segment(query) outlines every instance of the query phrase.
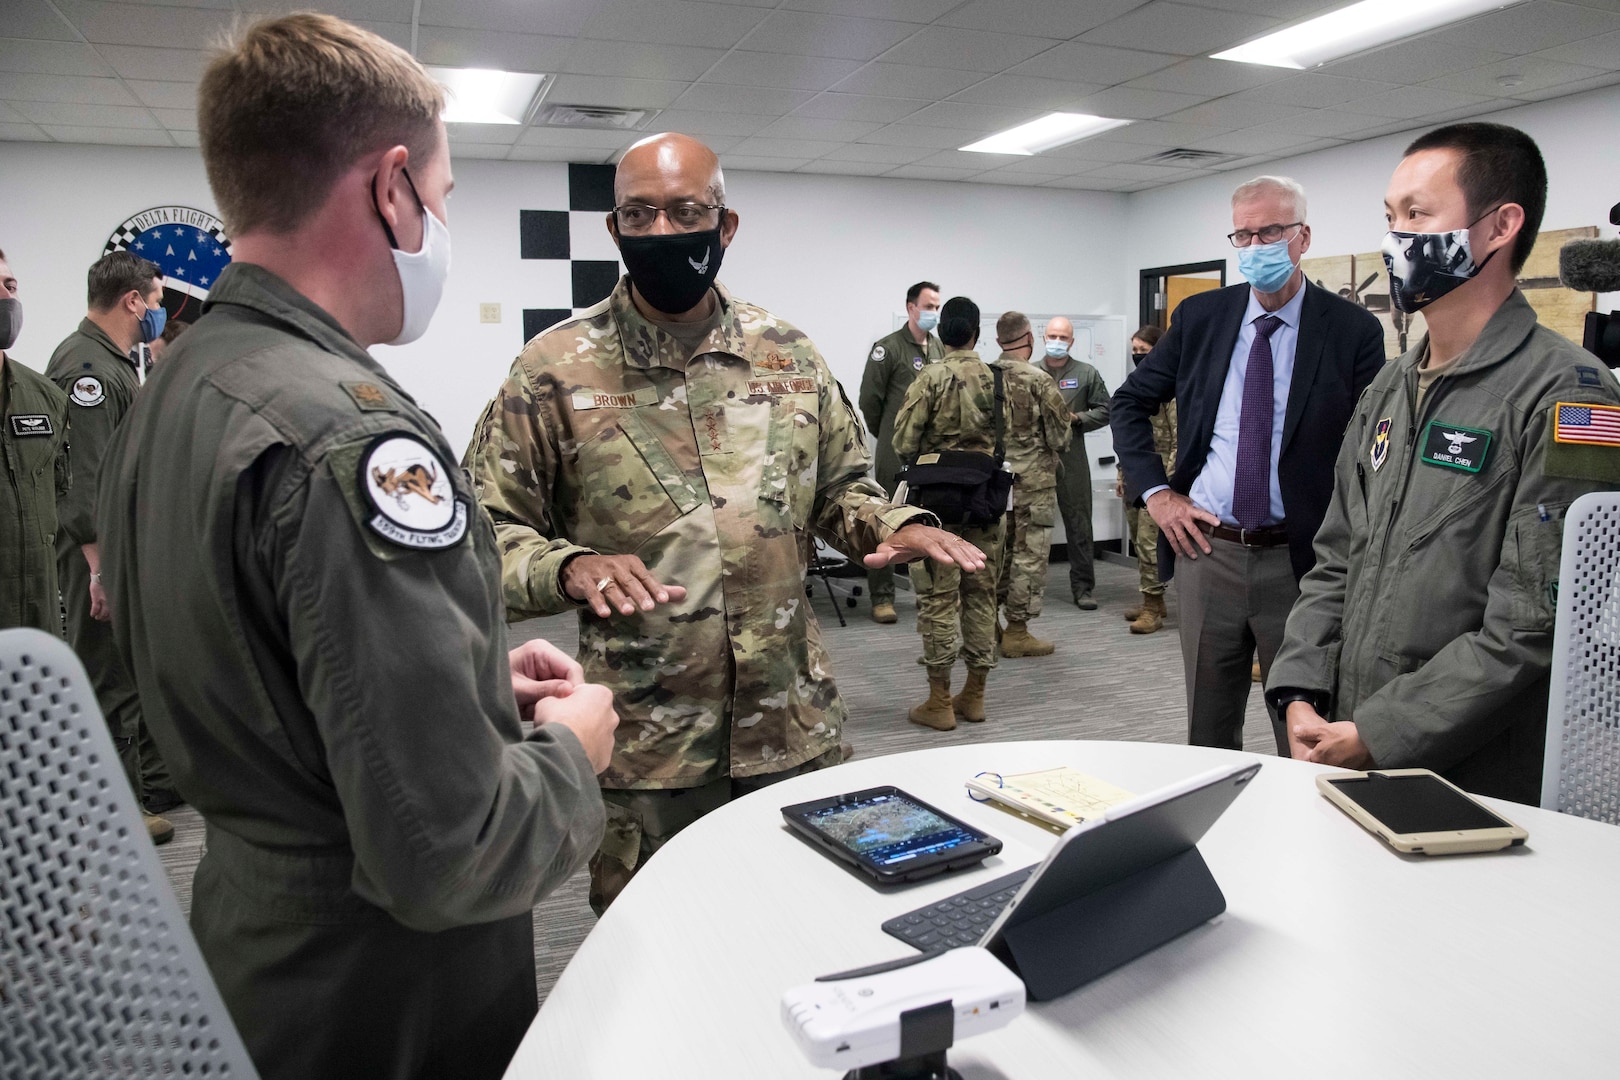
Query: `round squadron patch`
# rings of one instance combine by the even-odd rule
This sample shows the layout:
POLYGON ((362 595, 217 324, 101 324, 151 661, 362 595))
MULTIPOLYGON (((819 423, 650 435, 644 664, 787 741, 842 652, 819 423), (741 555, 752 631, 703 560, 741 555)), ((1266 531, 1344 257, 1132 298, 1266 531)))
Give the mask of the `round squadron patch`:
POLYGON ((880 362, 886 357, 886 350, 884 346, 878 345, 873 348, 869 359, 872 362, 880 362))
POLYGON ((70 393, 70 400, 76 404, 87 407, 100 405, 105 399, 105 391, 100 380, 92 376, 83 376, 75 380, 70 393))
POLYGON ((366 524, 383 538, 404 547, 434 551, 458 544, 467 531, 468 505, 456 496, 448 469, 431 448, 413 434, 391 433, 375 439, 361 459, 359 485, 374 512, 366 524))

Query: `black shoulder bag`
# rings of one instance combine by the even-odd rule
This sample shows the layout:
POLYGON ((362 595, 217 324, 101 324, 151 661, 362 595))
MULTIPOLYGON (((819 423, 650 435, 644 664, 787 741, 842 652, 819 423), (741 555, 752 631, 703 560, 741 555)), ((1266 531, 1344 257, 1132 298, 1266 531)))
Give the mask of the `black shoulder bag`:
POLYGON ((991 526, 1001 519, 1007 508, 1015 475, 1004 468, 1004 395, 1002 370, 990 364, 994 385, 995 413, 995 443, 993 456, 974 451, 946 451, 924 454, 901 470, 898 479, 907 485, 906 504, 918 506, 935 514, 944 526, 991 526))

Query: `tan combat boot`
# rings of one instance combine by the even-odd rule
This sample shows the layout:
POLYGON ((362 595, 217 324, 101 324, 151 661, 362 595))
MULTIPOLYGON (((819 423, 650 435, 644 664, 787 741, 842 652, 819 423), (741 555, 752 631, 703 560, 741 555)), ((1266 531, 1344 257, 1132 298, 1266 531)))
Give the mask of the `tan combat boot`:
POLYGON ((929 668, 930 696, 926 702, 911 709, 907 715, 911 722, 940 731, 954 730, 957 725, 950 694, 951 672, 949 668, 929 668))
POLYGON ((1131 634, 1144 635, 1156 632, 1162 628, 1164 619, 1167 615, 1163 595, 1143 594, 1142 610, 1138 618, 1134 620, 1129 628, 1131 634))
POLYGON ((162 845, 172 840, 175 832, 173 824, 167 819, 160 816, 149 814, 143 812, 142 816, 150 839, 156 845, 162 845))
POLYGON ((1135 606, 1128 608, 1122 613, 1126 622, 1134 622, 1141 616, 1145 603, 1147 594, 1143 593, 1143 602, 1135 606))
POLYGON ((1011 658, 1051 655, 1055 650, 1054 643, 1036 638, 1028 632, 1027 623, 1020 621, 1009 621, 1001 642, 1001 656, 1011 658))
POLYGON ((881 624, 893 624, 897 622, 897 612, 892 602, 874 602, 871 611, 871 617, 874 622, 881 624))
POLYGON ((970 722, 982 722, 986 719, 984 695, 988 669, 969 667, 967 681, 961 693, 950 700, 955 716, 970 722))

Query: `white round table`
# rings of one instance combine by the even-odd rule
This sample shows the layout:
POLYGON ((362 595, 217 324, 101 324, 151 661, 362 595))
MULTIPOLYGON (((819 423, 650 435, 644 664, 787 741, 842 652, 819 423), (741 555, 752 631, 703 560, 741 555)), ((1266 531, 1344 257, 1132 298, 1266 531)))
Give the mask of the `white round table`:
MULTIPOLYGON (((949 1058, 968 1080, 1187 1077, 1583 1077, 1620 1075, 1620 989, 1620 829, 1517 804, 1493 804, 1530 832, 1528 846, 1500 853, 1440 857, 1398 856, 1317 794, 1318 766, 1244 754, 1265 766, 1199 846, 1229 903, 1225 915, 1059 999, 1031 1005, 1011 1026, 955 1046, 949 1058)), ((506 1073, 509 1080, 835 1078, 807 1064, 777 1016, 782 991, 825 974, 915 953, 880 930, 881 921, 1042 859, 1056 836, 967 796, 962 781, 983 769, 1010 774, 1065 764, 1140 794, 1231 760, 1234 752, 1164 744, 1052 741, 967 745, 874 758, 789 780, 721 808, 682 833, 646 866, 591 933, 561 977, 506 1073), (977 869, 883 892, 788 833, 779 811, 784 804, 892 783, 1005 840, 1004 851, 977 869)))

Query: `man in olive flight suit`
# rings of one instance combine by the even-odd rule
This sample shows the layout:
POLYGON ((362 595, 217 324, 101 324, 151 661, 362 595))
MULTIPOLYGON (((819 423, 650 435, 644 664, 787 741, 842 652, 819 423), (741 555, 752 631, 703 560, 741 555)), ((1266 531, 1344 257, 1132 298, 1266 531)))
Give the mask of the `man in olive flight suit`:
POLYGON ((144 818, 154 842, 163 844, 173 837, 173 824, 151 812, 179 805, 170 775, 146 728, 135 685, 116 652, 102 580, 94 514, 101 463, 110 439, 131 407, 140 384, 130 353, 138 343, 154 341, 164 328, 161 268, 125 250, 105 254, 88 270, 88 314, 53 353, 45 374, 68 394, 76 482, 58 505, 57 559, 61 591, 67 614, 67 639, 88 672, 137 801, 149 809, 144 818))
POLYGON ((107 451, 97 512, 116 634, 181 791, 207 821, 207 849, 196 872, 190 922, 226 1005, 264 1079, 500 1077, 537 1010, 532 906, 586 862, 604 821, 594 773, 606 765, 616 718, 608 690, 585 683, 576 663, 541 641, 507 652, 495 537, 438 426, 391 378, 366 347, 417 339, 433 314, 450 264, 445 209, 451 175, 440 88, 402 49, 329 15, 301 14, 260 23, 210 64, 198 90, 202 153, 235 249, 201 316, 157 368, 107 451))
MULTIPOLYGON (((868 430, 875 439, 874 477, 890 498, 895 492, 900 463, 892 444, 894 422, 912 380, 927 365, 939 361, 946 351, 933 331, 939 320, 940 294, 937 284, 924 280, 909 287, 906 296, 907 324, 872 344, 863 373, 858 402, 868 430)), ((889 624, 896 622, 894 570, 889 566, 868 570, 867 578, 874 622, 889 624)))
POLYGON ((1056 316, 1045 327, 1044 368, 1055 381, 1073 419, 1073 439, 1068 449, 1062 456, 1057 492, 1058 503, 1064 522, 1069 565, 1070 588, 1074 602, 1081 610, 1095 610, 1098 605, 1092 597, 1095 581, 1091 475, 1084 435, 1108 424, 1109 394, 1098 370, 1084 360, 1070 355, 1075 337, 1070 319, 1056 316))
POLYGON ((791 323, 732 296, 715 281, 739 217, 725 206, 721 163, 702 142, 670 132, 635 143, 617 164, 614 211, 606 221, 628 270, 607 300, 531 339, 479 423, 465 460, 501 545, 508 619, 577 611, 583 670, 614 690, 624 719, 603 785, 609 820, 602 848, 592 862, 592 906, 603 911, 651 856, 683 827, 733 798, 803 771, 838 764, 845 710, 804 589, 806 542, 813 533, 871 567, 896 559, 943 555, 973 568, 977 553, 916 508, 892 506, 871 478, 862 425, 811 341, 791 323))
POLYGON ((1463 123, 1438 129, 1414 141, 1393 174, 1386 199, 1392 298, 1401 311, 1423 310, 1429 331, 1410 352, 1386 366, 1362 395, 1338 455, 1331 504, 1315 540, 1316 564, 1303 580, 1268 681, 1267 699, 1285 715, 1292 756, 1348 768, 1430 768, 1469 791, 1535 804, 1540 792, 1564 515, 1577 496, 1620 485, 1620 387, 1596 359, 1542 326, 1514 280, 1535 241, 1546 199, 1546 171, 1536 144, 1521 131, 1495 124, 1463 123))
MULTIPOLYGON (((930 689, 929 698, 907 714, 912 723, 943 731, 955 729, 957 719, 979 723, 986 719, 985 692, 988 673, 996 664, 997 583, 1001 567, 1005 517, 1000 517, 991 525, 950 525, 949 530, 982 552, 987 568, 983 574, 962 574, 957 566, 928 559, 912 565, 911 573, 918 604, 917 622, 930 689), (961 695, 950 696, 952 670, 959 655, 965 659, 968 675, 961 695)), ((975 350, 981 317, 977 304, 965 297, 954 297, 941 308, 940 333, 948 351, 942 363, 927 367, 910 386, 895 424, 894 446, 902 461, 911 464, 939 451, 971 451, 990 455, 995 451, 997 405, 994 373, 975 350)))
POLYGON ((0 629, 27 626, 63 637, 54 546, 57 523, 57 501, 70 487, 67 397, 54 383, 7 355, 23 325, 17 280, 11 271, 4 252, 0 250, 0 426, 0 458, 5 470, 0 479, 0 629))
POLYGON ((997 590, 998 606, 1006 613, 1007 627, 999 639, 999 654, 1005 658, 1051 655, 1056 645, 1031 636, 1026 625, 1041 614, 1050 554, 1050 538, 1057 511, 1056 483, 1060 457, 1069 447, 1072 437, 1070 414, 1053 380, 1032 366, 1033 334, 1027 315, 1012 310, 999 317, 996 332, 1002 351, 995 364, 1004 372, 1007 416, 1005 442, 1006 460, 1016 477, 1012 510, 1006 521, 1001 574, 997 590))

